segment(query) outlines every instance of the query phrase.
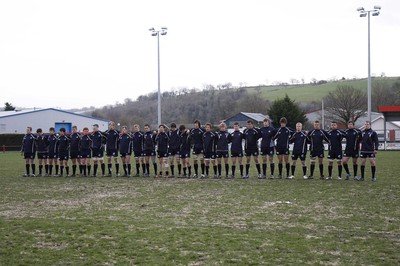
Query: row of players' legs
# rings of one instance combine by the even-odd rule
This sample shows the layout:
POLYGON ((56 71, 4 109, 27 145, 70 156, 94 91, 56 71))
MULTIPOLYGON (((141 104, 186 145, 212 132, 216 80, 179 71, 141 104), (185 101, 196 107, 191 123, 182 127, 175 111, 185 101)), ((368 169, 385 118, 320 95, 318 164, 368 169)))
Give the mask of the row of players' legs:
MULTIPOLYGON (((136 170, 136 176, 139 176, 141 171, 144 176, 150 176, 150 159, 153 165, 155 176, 162 175, 165 171, 165 176, 169 176, 169 169, 172 177, 175 173, 175 164, 177 164, 178 170, 178 176, 191 176, 191 167, 189 158, 180 159, 175 157, 164 158, 160 158, 158 163, 161 171, 157 172, 157 162, 154 156, 150 156, 142 158, 135 158, 136 170)), ((215 177, 222 177, 222 163, 224 163, 226 177, 235 177, 236 165, 239 164, 240 176, 246 178, 249 176, 251 156, 246 156, 245 173, 244 172, 243 161, 241 157, 232 157, 231 174, 229 174, 229 165, 228 158, 218 158, 217 160, 201 159, 196 159, 193 164, 195 177, 199 176, 199 161, 201 169, 201 176, 207 177, 210 173, 210 162, 213 168, 215 177)), ((45 175, 52 175, 54 165, 55 175, 64 175, 64 169, 69 176, 69 169, 68 160, 61 160, 59 165, 57 159, 39 159, 39 175, 43 175, 43 165, 45 169, 45 175)), ((282 177, 283 165, 283 161, 286 165, 286 177, 294 177, 297 160, 292 160, 292 164, 290 165, 288 156, 284 155, 278 155, 278 177, 282 177)), ((91 161, 88 157, 84 159, 72 159, 72 176, 76 175, 77 166, 79 166, 80 175, 86 176, 91 174, 91 161)), ((262 176, 258 157, 253 157, 258 173, 258 177, 265 178, 267 174, 267 162, 269 161, 271 177, 274 177, 275 164, 272 156, 268 156, 269 160, 267 160, 267 156, 263 156, 262 163, 262 176)), ((343 167, 346 172, 346 179, 351 176, 348 164, 349 157, 344 157, 342 166, 342 160, 337 160, 339 178, 341 178, 343 167)), ((129 155, 121 158, 124 176, 131 176, 131 159, 129 155)), ((99 158, 93 158, 93 175, 97 174, 99 162, 101 167, 102 175, 106 174, 104 161, 99 158)), ((111 176, 113 167, 112 163, 113 159, 117 175, 119 175, 119 162, 117 158, 109 158, 107 160, 108 175, 111 176)), ((30 169, 32 169, 32 174, 35 174, 36 167, 33 159, 26 159, 26 175, 30 175, 30 169)), ((323 158, 318 158, 318 162, 320 177, 324 179, 324 171, 323 158)), ((375 179, 376 166, 374 157, 370 159, 372 178, 375 179)), ((353 157, 353 168, 354 178, 358 179, 357 175, 358 169, 357 159, 353 157)), ((316 160, 312 160, 310 166, 310 174, 308 178, 313 178, 316 164, 316 160)), ((361 160, 361 179, 363 179, 365 174, 366 157, 361 160)), ((328 179, 331 179, 333 168, 333 160, 329 160, 328 169, 328 179)), ((307 168, 304 161, 301 161, 304 179, 306 175, 307 168)))

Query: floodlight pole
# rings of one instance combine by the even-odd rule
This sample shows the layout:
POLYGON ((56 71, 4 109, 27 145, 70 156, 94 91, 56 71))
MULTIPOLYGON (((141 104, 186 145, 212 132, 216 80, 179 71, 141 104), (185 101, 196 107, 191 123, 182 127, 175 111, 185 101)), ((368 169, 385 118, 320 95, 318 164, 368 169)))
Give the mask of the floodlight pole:
POLYGON ((360 17, 365 17, 367 14, 368 18, 368 75, 367 96, 368 98, 367 103, 368 107, 367 112, 367 117, 370 122, 371 120, 371 105, 372 107, 371 92, 371 54, 370 49, 371 51, 370 38, 370 21, 371 11, 373 16, 378 16, 380 13, 381 7, 379 6, 374 6, 374 9, 370 10, 366 10, 362 7, 356 10, 360 13, 360 17))
POLYGON ((154 28, 148 29, 152 32, 152 36, 157 36, 157 55, 158 75, 158 88, 157 107, 157 121, 158 125, 161 125, 161 95, 160 76, 160 43, 159 38, 161 33, 161 35, 166 35, 167 31, 167 28, 164 27, 159 30, 155 30, 154 28))

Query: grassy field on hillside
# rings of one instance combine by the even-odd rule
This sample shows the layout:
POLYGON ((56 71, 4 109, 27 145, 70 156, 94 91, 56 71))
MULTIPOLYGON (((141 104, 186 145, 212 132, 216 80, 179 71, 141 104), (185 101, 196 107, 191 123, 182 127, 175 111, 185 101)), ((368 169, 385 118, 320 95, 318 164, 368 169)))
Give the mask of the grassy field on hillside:
POLYGON ((279 265, 291 264, 358 265, 400 265, 400 187, 398 163, 400 152, 378 152, 377 182, 371 182, 369 172, 364 182, 331 180, 303 180, 298 176, 293 180, 258 180, 253 176, 248 180, 222 180, 130 178, 115 177, 111 178, 21 177, 25 164, 18 153, 0 154, 0 265, 113 265, 117 264, 160 265, 256 265, 260 264, 279 265))
MULTIPOLYGON (((288 94, 289 97, 296 100, 296 102, 303 102, 320 101, 322 97, 326 96, 330 92, 335 90, 338 85, 348 85, 352 86, 357 89, 363 89, 367 90, 367 79, 359 79, 355 80, 346 80, 342 81, 330 82, 325 84, 317 85, 312 85, 308 84, 302 85, 276 86, 265 86, 257 88, 255 87, 249 87, 248 89, 250 93, 260 93, 262 97, 267 99, 273 101, 279 98, 284 98, 285 94, 288 94)), ((387 77, 383 78, 372 78, 372 85, 375 82, 386 82, 390 85, 399 80, 399 77, 387 77)))

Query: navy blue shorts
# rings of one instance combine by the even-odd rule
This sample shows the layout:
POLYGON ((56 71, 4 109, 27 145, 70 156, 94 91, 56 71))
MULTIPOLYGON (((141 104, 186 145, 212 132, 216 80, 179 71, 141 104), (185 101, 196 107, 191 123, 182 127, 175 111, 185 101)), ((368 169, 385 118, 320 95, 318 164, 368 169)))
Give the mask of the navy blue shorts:
POLYGON ((312 158, 324 158, 324 151, 311 151, 310 156, 312 158))
POLYGON ((160 158, 164 158, 169 157, 168 151, 157 151, 157 157, 160 158))
POLYGON ((91 158, 91 151, 89 150, 81 150, 80 153, 80 157, 83 158, 91 158))
POLYGON ((76 159, 80 158, 80 156, 79 151, 70 151, 70 159, 76 159))
POLYGON ((134 157, 137 158, 142 157, 143 152, 141 151, 143 150, 134 150, 133 153, 134 153, 134 157))
POLYGON ((47 159, 48 157, 48 153, 46 152, 41 152, 39 153, 38 151, 37 156, 38 154, 38 159, 47 159))
POLYGON ((229 152, 227 151, 218 151, 216 154, 216 158, 229 158, 229 152))
POLYGON ((168 152, 169 156, 172 156, 179 155, 179 149, 169 148, 168 152))
POLYGON ((306 153, 303 153, 293 152, 291 158, 292 156, 292 160, 296 160, 300 158, 301 161, 305 161, 306 157, 306 153))
POLYGON ((34 159, 35 157, 35 153, 24 153, 24 159, 34 159))
POLYGON ((185 151, 181 150, 179 153, 179 157, 183 159, 188 158, 190 158, 190 152, 189 150, 185 151))
POLYGON ((359 156, 359 151, 357 150, 351 151, 347 151, 345 150, 343 154, 343 157, 345 157, 358 158, 359 156))
POLYGON ((92 157, 95 158, 102 158, 104 156, 104 152, 103 149, 99 148, 93 148, 92 151, 92 157))
POLYGON ((243 152, 231 152, 231 157, 243 157, 243 152))
POLYGON ((67 160, 69 159, 69 155, 68 151, 62 151, 64 152, 59 152, 59 159, 60 161, 67 160))
POLYGON ((216 156, 215 152, 207 152, 205 153, 204 154, 204 159, 215 159, 216 157, 216 156))
POLYGON ((361 158, 374 158, 376 157, 374 153, 370 152, 361 152, 360 157, 361 158))
POLYGON ((194 155, 203 154, 203 148, 201 147, 193 147, 193 153, 194 155))
POLYGON ((274 147, 262 147, 261 150, 261 155, 263 156, 270 155, 268 156, 273 156, 274 154, 274 147))
POLYGON ((245 155, 248 156, 258 156, 259 154, 259 153, 258 149, 249 149, 245 150, 245 155))
POLYGON ((289 149, 285 147, 286 148, 280 148, 276 147, 276 154, 279 155, 289 155, 289 149))
POLYGON ((57 159, 58 157, 58 153, 50 152, 48 154, 48 158, 51 159, 57 159))
POLYGON ((145 150, 144 152, 143 150, 142 156, 155 156, 155 151, 153 150, 145 150))
POLYGON ((107 149, 106 154, 108 157, 112 157, 110 156, 117 157, 118 155, 118 150, 116 149, 107 149))
POLYGON ((337 160, 341 160, 343 157, 341 149, 340 151, 338 151, 330 150, 328 153, 328 159, 332 160, 336 159, 337 160))
POLYGON ((131 156, 131 152, 127 152, 129 153, 120 153, 120 157, 123 158, 125 158, 127 156, 131 156))

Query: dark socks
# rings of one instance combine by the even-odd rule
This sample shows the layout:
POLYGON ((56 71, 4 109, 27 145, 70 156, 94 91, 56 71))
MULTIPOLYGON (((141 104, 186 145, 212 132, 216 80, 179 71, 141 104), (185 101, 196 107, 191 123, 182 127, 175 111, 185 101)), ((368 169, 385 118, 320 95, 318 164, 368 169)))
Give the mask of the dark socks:
POLYGON ((283 164, 282 163, 278 163, 278 168, 279 176, 282 176, 283 164))
POLYGON ((315 168, 315 164, 311 164, 310 167, 310 176, 313 176, 315 168))
POLYGON ((354 176, 357 176, 358 169, 358 165, 357 164, 353 164, 353 165, 354 176))
POLYGON ((322 178, 323 174, 323 164, 319 164, 320 175, 322 178))
POLYGON ((343 163, 343 167, 345 170, 347 175, 351 175, 350 174, 349 168, 347 163, 343 163))
POLYGON ((294 175, 296 166, 294 165, 292 165, 291 168, 291 173, 293 177, 294 175))
POLYGON ((258 174, 260 174, 261 173, 260 164, 258 163, 257 162, 256 167, 258 174))
POLYGON ((290 168, 290 164, 288 163, 286 163, 286 176, 289 176, 290 168))
POLYGON ((328 168, 328 176, 331 177, 332 177, 332 174, 333 166, 329 165, 328 168))
POLYGON ((270 166, 271 175, 274 175, 275 165, 274 163, 271 163, 270 166))
POLYGON ((264 163, 262 165, 262 172, 264 176, 266 175, 267 165, 268 164, 264 163))

